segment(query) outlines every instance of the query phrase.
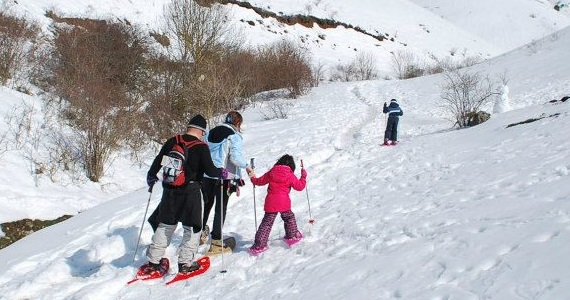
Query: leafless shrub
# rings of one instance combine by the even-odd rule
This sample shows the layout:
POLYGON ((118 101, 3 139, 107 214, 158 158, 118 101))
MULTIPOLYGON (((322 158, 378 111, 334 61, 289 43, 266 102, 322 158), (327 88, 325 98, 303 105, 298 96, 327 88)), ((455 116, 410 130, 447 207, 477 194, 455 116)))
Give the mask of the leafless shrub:
POLYGON ((148 91, 145 97, 147 101, 144 107, 142 119, 145 121, 140 123, 139 130, 152 139, 159 143, 163 142, 174 133, 184 127, 186 118, 197 108, 191 104, 193 99, 190 87, 190 82, 193 75, 193 68, 191 64, 162 54, 154 54, 151 58, 148 64, 150 70, 148 91))
POLYGON ((322 63, 317 63, 319 64, 314 64, 312 67, 312 79, 311 85, 315 87, 319 85, 320 82, 325 80, 325 65, 322 63))
POLYGON ((34 176, 35 182, 37 186, 39 178, 45 169, 43 162, 41 147, 43 146, 44 132, 42 128, 43 124, 39 122, 37 116, 43 113, 40 108, 36 107, 30 103, 23 102, 13 106, 10 111, 3 117, 6 124, 6 130, 2 135, 1 139, 2 145, 2 152, 13 150, 17 150, 21 158, 27 162, 30 174, 34 176))
POLYGON ((3 131, 5 132, 0 132, 0 160, 4 154, 5 153, 8 151, 7 138, 7 131, 3 131))
POLYGON ((378 73, 377 69, 375 65, 375 60, 373 55, 369 53, 360 53, 356 58, 354 62, 356 71, 357 80, 372 80, 378 78, 378 73))
POLYGON ((378 78, 378 72, 375 63, 374 56, 369 53, 362 53, 357 55, 354 60, 348 63, 344 64, 340 64, 336 66, 335 71, 331 76, 331 80, 336 81, 351 81, 370 80, 378 78))
POLYGON ((89 29, 78 26, 56 26, 54 30, 54 57, 56 61, 52 71, 52 80, 56 95, 62 97, 61 114, 73 128, 69 143, 76 146, 88 178, 93 181, 98 181, 104 173, 104 167, 113 152, 136 137, 132 134, 137 126, 136 120, 140 120, 140 109, 142 105, 145 83, 147 75, 144 70, 145 56, 148 52, 148 41, 135 27, 109 21, 95 22, 89 29))
POLYGON ((391 61, 391 65, 394 72, 397 78, 401 79, 405 79, 417 77, 424 75, 425 69, 422 63, 419 62, 417 57, 413 52, 405 51, 397 51, 396 53, 392 52, 391 61))
POLYGON ((288 40, 282 40, 262 48, 257 54, 260 60, 259 65, 260 76, 265 79, 257 92, 284 88, 288 90, 294 98, 305 93, 311 87, 311 83, 313 79, 308 55, 306 51, 294 43, 288 40))
POLYGON ((242 93, 243 85, 241 84, 242 78, 234 77, 226 65, 221 63, 217 64, 211 64, 202 68, 201 76, 192 82, 192 87, 194 102, 207 117, 211 118, 220 112, 224 112, 233 109, 237 109, 240 105, 237 100, 242 93))
POLYGON ((50 101, 41 108, 35 106, 31 103, 23 102, 13 106, 9 113, 5 114, 4 120, 6 131, 0 136, 1 154, 8 151, 18 151, 21 157, 27 164, 29 173, 33 176, 36 186, 39 185, 40 179, 46 176, 53 182, 57 182, 57 175, 61 175, 63 170, 68 174, 73 182, 83 182, 85 177, 77 175, 81 173, 80 156, 78 148, 70 139, 70 135, 66 134, 67 128, 66 121, 56 116, 50 101))
POLYGON ((7 125, 6 138, 7 136, 7 148, 13 150, 22 150, 26 144, 30 142, 30 136, 32 132, 32 124, 34 108, 23 102, 20 104, 14 105, 8 113, 4 116, 4 120, 7 125))
POLYGON ((31 61, 35 47, 35 42, 40 33, 40 29, 37 24, 22 17, 13 16, 9 14, 6 5, 0 5, 0 83, 4 85, 11 79, 17 77, 19 72, 23 72, 31 61))
POLYGON ((444 74, 445 84, 443 87, 441 96, 443 101, 443 108, 451 114, 455 125, 461 128, 470 126, 472 120, 474 115, 479 113, 482 106, 491 102, 493 96, 500 94, 496 85, 492 82, 488 76, 484 77, 477 73, 461 72, 457 70, 453 70, 444 74))
POLYGON ((464 56, 464 58, 460 60, 455 60, 450 57, 446 57, 442 59, 439 58, 434 55, 430 55, 430 57, 434 63, 432 64, 426 64, 425 71, 426 74, 436 74, 454 70, 465 68, 476 64, 482 61, 482 58, 479 56, 464 56))
POLYGON ((267 104, 261 112, 265 120, 278 119, 287 119, 291 108, 293 107, 293 103, 282 99, 283 100, 276 100, 268 102, 267 104))
POLYGON ((263 59, 255 49, 241 49, 240 50, 231 52, 224 59, 224 66, 228 68, 228 72, 236 79, 239 79, 239 83, 242 88, 239 97, 242 98, 248 98, 264 89, 266 77, 264 79, 265 73, 263 70, 263 59))
POLYGON ((340 64, 335 67, 335 69, 331 75, 331 80, 334 81, 340 81, 344 82, 353 81, 356 76, 356 69, 354 64, 352 63, 348 63, 344 64, 340 64))
POLYGON ((525 44, 525 49, 527 50, 529 54, 534 54, 538 53, 538 52, 543 45, 543 42, 540 40, 532 40, 531 42, 526 45, 525 44))

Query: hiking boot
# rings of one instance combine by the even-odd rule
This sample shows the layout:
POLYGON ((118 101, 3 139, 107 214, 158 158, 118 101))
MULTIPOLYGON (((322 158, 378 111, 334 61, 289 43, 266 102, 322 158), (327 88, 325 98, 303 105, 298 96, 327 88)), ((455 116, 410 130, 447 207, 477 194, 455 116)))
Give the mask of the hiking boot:
POLYGON ((303 236, 300 232, 297 232, 293 237, 289 238, 285 237, 284 240, 287 245, 292 246, 296 244, 302 240, 303 236))
POLYGON ((143 271, 143 273, 149 275, 157 272, 163 275, 167 273, 169 269, 169 261, 167 258, 163 258, 158 262, 160 263, 155 263, 149 262, 141 267, 143 271))
POLYGON ((229 246, 224 244, 222 248, 222 240, 212 240, 210 248, 208 252, 208 253, 212 254, 231 253, 232 253, 232 250, 229 246))
POLYGON ((158 272, 159 264, 155 264, 148 262, 140 267, 139 270, 139 274, 150 275, 158 272))
POLYGON ((256 248, 252 247, 248 250, 251 255, 253 256, 257 256, 264 252, 265 251, 270 247, 266 246, 263 246, 265 247, 256 248))
POLYGON ((159 262, 159 266, 158 270, 161 274, 165 275, 164 274, 168 273, 169 269, 169 260, 166 258, 161 258, 161 259, 159 262))
POLYGON ((210 230, 208 225, 205 225, 202 231, 199 244, 201 245, 206 243, 208 241, 209 233, 210 235, 210 230))
POLYGON ((178 267, 178 272, 181 273, 189 273, 197 270, 201 267, 200 266, 196 261, 192 261, 191 263, 181 264, 179 262, 178 267))

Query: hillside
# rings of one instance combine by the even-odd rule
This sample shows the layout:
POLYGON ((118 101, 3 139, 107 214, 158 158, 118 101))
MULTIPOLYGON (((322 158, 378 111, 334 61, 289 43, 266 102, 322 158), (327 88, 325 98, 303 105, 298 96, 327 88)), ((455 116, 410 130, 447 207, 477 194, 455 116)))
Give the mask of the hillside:
MULTIPOLYGON (((493 1, 469 1, 462 5, 446 4, 432 1, 362 0, 355 2, 341 2, 328 0, 310 1, 306 0, 282 1, 257 0, 247 2, 254 6, 280 16, 309 15, 324 19, 334 20, 360 28, 369 34, 388 37, 382 42, 370 36, 344 27, 324 29, 315 24, 311 29, 301 25, 286 25, 272 18, 264 18, 252 10, 237 5, 227 4, 233 13, 236 28, 242 28, 250 45, 266 44, 286 37, 301 44, 313 54, 315 64, 322 64, 331 68, 340 63, 350 62, 361 53, 374 55, 381 78, 391 73, 390 60, 394 52, 403 51, 414 53, 420 58, 429 62, 429 54, 439 58, 451 57, 457 60, 475 56, 487 59, 522 46, 570 25, 570 15, 554 9, 550 2, 529 0, 515 0, 501 1, 499 5, 493 1)), ((24 0, 11 4, 11 8, 39 21, 47 31, 51 20, 44 15, 49 9, 65 16, 93 18, 116 18, 144 26, 150 31, 161 31, 161 16, 166 0, 143 1, 139 0, 95 1, 81 0, 70 2, 63 0, 24 0)))
MULTIPOLYGON (((44 99, 0 86, 0 113, 8 122, 0 127, 0 142, 4 132, 21 130, 13 110, 29 109, 22 119, 30 122, 19 149, 0 150, 0 220, 51 218, 73 213, 70 219, 30 235, 0 251, 0 299, 375 299, 526 299, 557 300, 570 298, 570 262, 566 249, 570 239, 570 195, 570 143, 567 132, 570 125, 570 101, 559 100, 570 95, 570 30, 567 11, 550 10, 551 1, 509 0, 493 5, 492 1, 469 2, 461 9, 443 1, 359 1, 359 5, 349 5, 336 1, 260 0, 250 2, 273 12, 293 15, 307 10, 316 16, 336 19, 372 30, 379 29, 399 38, 378 46, 371 38, 348 29, 309 29, 300 25, 289 27, 264 19, 266 26, 250 25, 244 20, 260 20, 251 10, 234 8, 253 43, 264 43, 275 38, 327 35, 326 43, 307 43, 318 61, 340 62, 351 59, 360 49, 373 49, 379 57, 401 47, 419 52, 446 53, 457 44, 473 53, 486 53, 487 61, 464 70, 505 79, 507 92, 494 101, 508 101, 505 112, 492 114, 490 121, 475 127, 455 131, 440 103, 444 77, 440 74, 405 80, 381 80, 323 83, 298 99, 276 99, 288 106, 288 119, 265 119, 271 102, 261 102, 243 109, 245 154, 256 159, 258 174, 268 170, 284 152, 304 161, 308 172, 308 190, 291 193, 294 214, 305 239, 292 250, 283 244, 283 224, 278 217, 270 237, 270 249, 260 257, 251 257, 247 252, 255 236, 255 219, 261 219, 266 187, 253 189, 249 181, 239 197, 231 196, 224 233, 238 239, 236 253, 212 260, 212 268, 201 277, 168 287, 159 282, 124 285, 145 261, 145 247, 151 243, 152 231, 144 219, 147 202, 152 210, 160 200, 161 188, 148 194, 144 177, 157 150, 151 148, 135 157, 122 151, 113 160, 100 184, 76 180, 66 173, 55 174, 57 182, 35 175, 29 159, 47 153, 41 146, 44 99), (385 122, 381 105, 395 97, 405 112, 400 121, 400 145, 380 148, 385 122), (135 248, 142 223, 141 247, 135 248), (509 7, 509 19, 499 12, 509 7)), ((103 1, 19 0, 14 6, 43 22, 46 29, 50 21, 42 16, 47 8, 87 16, 128 18, 154 29, 163 1, 103 1)), ((180 227, 166 253, 174 267, 181 236, 180 227)), ((388 72, 388 62, 379 58, 379 64, 388 72)), ((493 112, 492 102, 484 109, 493 112)))
MULTIPOLYGON (((277 220, 272 232, 269 250, 259 258, 250 257, 246 250, 252 243, 254 232, 253 191, 250 184, 245 186, 240 197, 231 199, 225 233, 237 237, 237 253, 213 261, 211 270, 201 277, 167 288, 159 282, 126 287, 125 283, 145 260, 143 247, 134 249, 148 197, 152 208, 159 202, 160 189, 149 196, 143 182, 145 168, 128 170, 142 180, 123 181, 125 188, 134 192, 101 204, 57 225, 31 235, 0 252, 0 296, 9 299, 131 299, 176 297, 180 299, 308 299, 567 299, 570 295, 570 262, 564 249, 570 241, 570 190, 568 186, 570 145, 566 129, 570 124, 570 102, 550 101, 568 95, 570 78, 565 54, 570 44, 570 33, 567 29, 541 41, 535 48, 522 47, 471 69, 493 74, 509 73, 510 111, 495 115, 485 124, 464 130, 449 130, 450 124, 438 106, 440 87, 443 83, 442 75, 399 81, 373 81, 323 84, 293 103, 287 119, 264 120, 265 103, 244 110, 247 155, 256 158, 258 173, 268 169, 282 153, 289 153, 306 162, 308 174, 308 191, 291 193, 298 224, 307 237, 294 249, 284 248, 282 223, 277 220), (384 122, 380 112, 383 102, 398 97, 404 111, 400 126, 401 144, 395 147, 379 148, 384 122), (316 220, 316 224, 308 224, 309 215, 316 220)), ((258 187, 255 191, 259 218, 265 189, 258 187)), ((144 223, 142 245, 150 244, 151 229, 144 223)), ((176 260, 176 247, 170 246, 166 256, 176 260)), ((52 198, 65 197, 67 192, 51 190, 52 198)), ((181 237, 178 231, 172 244, 177 245, 181 237)), ((148 153, 147 165, 154 154, 148 153)), ((34 206, 43 206, 40 198, 34 206)))

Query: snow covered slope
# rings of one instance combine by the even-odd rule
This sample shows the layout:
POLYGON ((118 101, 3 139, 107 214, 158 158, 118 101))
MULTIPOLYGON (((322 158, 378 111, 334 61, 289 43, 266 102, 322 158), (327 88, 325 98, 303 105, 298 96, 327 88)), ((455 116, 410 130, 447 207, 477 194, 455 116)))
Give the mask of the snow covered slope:
MULTIPOLYGON (((336 20, 362 29, 371 34, 384 36, 389 38, 381 41, 347 28, 323 29, 316 25, 312 29, 299 25, 285 25, 272 18, 264 19, 252 10, 235 5, 227 5, 233 13, 236 28, 242 28, 246 34, 248 42, 252 45, 266 44, 284 38, 292 39, 310 50, 314 57, 314 62, 332 67, 339 63, 347 63, 363 52, 376 58, 381 77, 390 74, 390 59, 396 51, 409 51, 423 58, 433 55, 439 58, 454 56, 455 60, 471 56, 479 56, 486 59, 516 48, 570 25, 570 17, 553 9, 549 2, 530 0, 477 1, 473 0, 450 3, 441 1, 403 0, 370 0, 348 1, 316 0, 254 0, 251 4, 280 15, 312 15, 320 18, 336 20)), ((160 30, 160 19, 166 0, 123 0, 109 1, 79 0, 70 2, 63 0, 21 0, 11 5, 11 9, 24 13, 42 22, 46 29, 50 21, 45 15, 46 10, 53 10, 61 14, 80 17, 125 19, 145 26, 151 30, 160 30)))
MULTIPOLYGON (((528 299, 557 300, 570 298, 570 259, 566 253, 570 240, 570 141, 567 136, 570 125, 570 102, 548 102, 570 94, 570 61, 564 58, 570 42, 569 30, 563 30, 554 38, 545 38, 536 49, 520 48, 470 70, 494 74, 509 72, 510 99, 513 110, 494 115, 484 124, 466 130, 450 130, 445 114, 437 107, 442 77, 438 75, 401 81, 375 81, 323 84, 294 102, 287 119, 264 120, 263 114, 266 104, 244 110, 246 156, 256 158, 258 173, 269 169, 282 154, 288 153, 305 162, 308 173, 308 192, 292 192, 293 210, 305 239, 293 249, 288 249, 281 239, 284 233, 282 222, 277 219, 270 238, 270 249, 259 258, 249 256, 246 250, 252 244, 255 232, 252 185, 244 186, 240 197, 232 197, 224 232, 237 238, 237 253, 212 260, 211 271, 194 279, 167 288, 160 282, 128 286, 124 284, 145 260, 143 247, 149 244, 152 233, 148 225, 144 225, 140 250, 135 248, 147 201, 153 209, 159 201, 160 189, 149 195, 144 186, 144 168, 138 169, 140 181, 126 181, 133 193, 106 202, 57 225, 35 233, 0 251, 0 299, 11 299, 265 299, 528 299), (381 112, 382 104, 392 98, 398 98, 405 113, 400 122, 401 144, 395 147, 380 147, 385 123, 381 112), (309 224, 309 203, 315 224, 309 224)), ((178 230, 166 254, 174 263, 181 234, 178 230)), ((260 219, 265 188, 256 188, 257 216, 260 219)), ((66 193, 50 195, 55 198, 66 193)))

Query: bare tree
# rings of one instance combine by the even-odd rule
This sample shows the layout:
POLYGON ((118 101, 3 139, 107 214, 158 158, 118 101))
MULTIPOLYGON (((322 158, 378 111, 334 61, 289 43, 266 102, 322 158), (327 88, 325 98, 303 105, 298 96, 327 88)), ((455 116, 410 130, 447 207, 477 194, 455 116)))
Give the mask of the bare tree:
MULTIPOLYGON (((176 106, 177 110, 167 109, 166 111, 179 114, 170 115, 170 119, 184 119, 197 112, 201 113, 209 118, 231 109, 241 109, 250 96, 261 91, 282 88, 287 88, 294 97, 303 93, 310 87, 312 76, 309 60, 304 50, 290 42, 281 41, 256 50, 246 49, 242 45, 243 36, 232 23, 232 17, 223 5, 213 4, 206 7, 204 1, 180 0, 182 1, 171 1, 165 8, 165 30, 174 41, 168 49, 168 61, 173 65, 184 67, 174 72, 163 70, 176 77, 171 92, 158 90, 157 95, 164 107, 176 106)), ((160 102, 152 101, 149 107, 155 107, 160 102)), ((166 82, 162 81, 159 86, 167 87, 166 82)))
MULTIPOLYGON (((232 16, 224 6, 215 4, 208 6, 203 6, 192 0, 173 0, 166 5, 164 18, 166 34, 174 41, 168 48, 169 58, 161 58, 162 67, 159 74, 166 80, 161 80, 160 86, 157 91, 158 101, 153 101, 151 106, 155 107, 160 104, 163 108, 161 112, 169 112, 166 116, 152 115, 154 120, 169 118, 160 122, 164 125, 166 121, 174 123, 178 120, 185 120, 191 115, 197 112, 204 114, 209 117, 231 108, 232 98, 237 97, 242 89, 235 84, 242 79, 230 75, 228 69, 224 64, 229 56, 241 47, 243 36, 232 23, 232 16)), ((179 128, 175 126, 163 126, 163 128, 179 128)), ((161 136, 167 133, 161 131, 161 136)))
POLYGON ((488 76, 484 77, 477 73, 460 72, 459 70, 453 70, 444 74, 445 84, 443 88, 441 96, 444 104, 443 107, 451 114, 455 124, 461 128, 470 126, 472 119, 475 115, 480 112, 481 107, 491 102, 493 96, 500 94, 497 89, 494 83, 490 80, 488 76))
POLYGON ((202 7, 193 0, 173 0, 165 7, 165 24, 166 30, 169 36, 174 39, 175 43, 176 58, 185 61, 193 63, 198 69, 208 61, 217 56, 226 48, 233 46, 237 47, 241 42, 241 36, 235 29, 231 21, 232 16, 224 6, 220 5, 213 5, 210 7, 202 7))

